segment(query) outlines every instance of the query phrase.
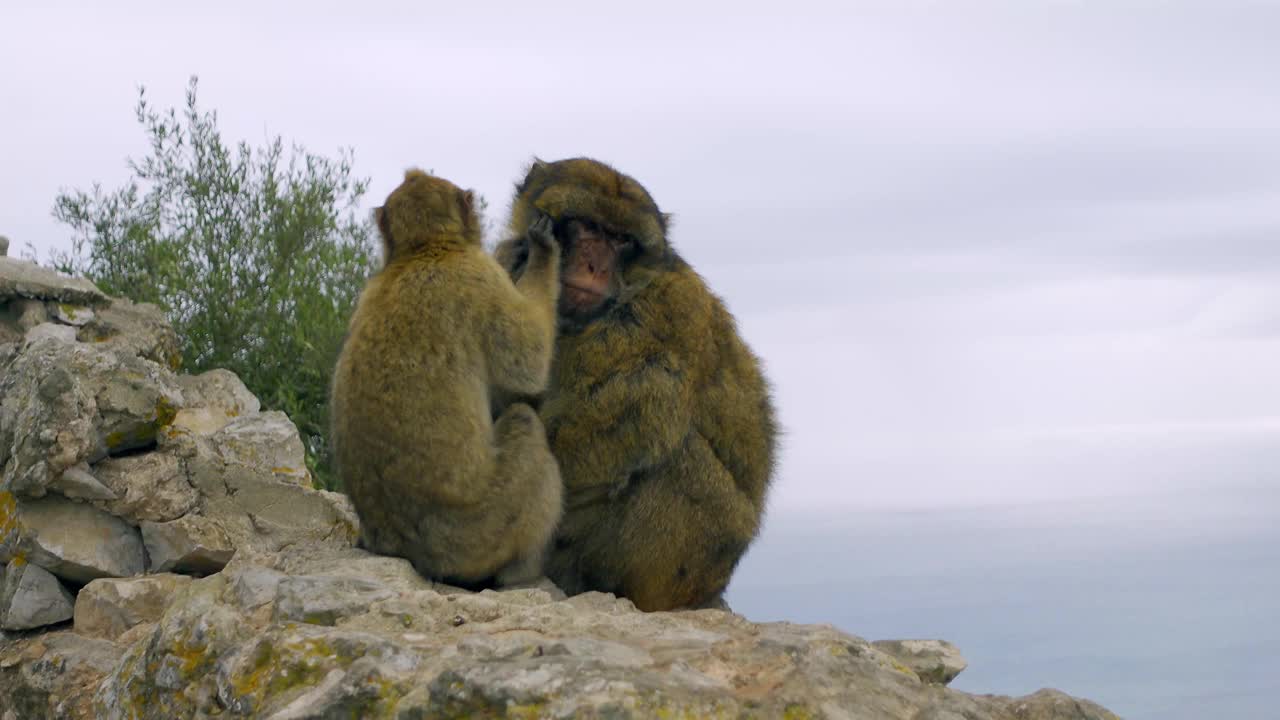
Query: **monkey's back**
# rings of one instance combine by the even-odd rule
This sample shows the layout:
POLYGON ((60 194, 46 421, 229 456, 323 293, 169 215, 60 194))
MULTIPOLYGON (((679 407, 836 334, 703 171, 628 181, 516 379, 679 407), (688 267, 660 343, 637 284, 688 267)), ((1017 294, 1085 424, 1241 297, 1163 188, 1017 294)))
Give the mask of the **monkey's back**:
POLYGON ((487 375, 480 334, 484 325, 475 317, 492 306, 485 300, 501 290, 506 277, 478 248, 456 248, 449 251, 423 254, 394 262, 369 281, 358 302, 334 376, 332 412, 335 455, 341 477, 359 512, 394 513, 398 508, 448 505, 456 500, 445 489, 468 472, 492 462, 492 424, 489 412, 487 375))
POLYGON ((723 302, 691 267, 679 260, 676 270, 638 302, 645 312, 665 314, 658 338, 681 357, 680 365, 687 371, 692 415, 691 432, 703 437, 744 495, 762 512, 768 485, 774 469, 777 426, 770 390, 759 359, 741 337, 735 320, 723 302))

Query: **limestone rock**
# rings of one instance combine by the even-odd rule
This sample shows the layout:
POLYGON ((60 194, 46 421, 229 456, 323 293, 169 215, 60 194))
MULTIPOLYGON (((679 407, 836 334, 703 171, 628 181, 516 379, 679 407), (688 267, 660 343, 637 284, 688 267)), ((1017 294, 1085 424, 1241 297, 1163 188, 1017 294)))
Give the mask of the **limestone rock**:
POLYGON ((7 314, 18 328, 25 332, 41 324, 49 321, 49 316, 45 302, 26 298, 15 298, 10 301, 7 314))
POLYGON ((197 407, 178 410, 167 432, 172 436, 179 433, 200 436, 206 436, 211 435, 224 427, 231 420, 221 412, 207 407, 197 407))
POLYGON ((374 579, 358 577, 316 576, 289 576, 282 578, 277 586, 277 595, 275 609, 277 619, 324 625, 334 625, 339 619, 364 612, 374 602, 393 597, 397 594, 386 585, 374 579))
POLYGON ((180 346, 177 335, 163 313, 157 306, 147 303, 136 304, 122 299, 113 299, 109 306, 97 308, 93 317, 78 330, 78 339, 82 342, 91 343, 120 354, 136 356, 149 360, 171 371, 177 369, 181 364, 180 346))
POLYGON ((29 262, 0 255, 0 300, 16 297, 51 300, 82 305, 100 305, 108 302, 108 298, 89 281, 81 278, 71 278, 29 262))
POLYGON ((272 569, 255 565, 249 565, 233 573, 230 591, 235 604, 244 609, 250 610, 255 609, 274 601, 278 594, 280 583, 287 577, 285 574, 272 569))
POLYGON ((1115 716, 1096 705, 1076 698, 1054 689, 1042 689, 1032 694, 1021 698, 1009 700, 1008 705, 1015 720, 1072 720, 1083 717, 1093 720, 1093 718, 1114 718, 1115 716))
POLYGON ((90 469, 87 463, 82 463, 66 470, 50 484, 50 488, 55 490, 60 494, 68 498, 92 500, 113 500, 117 499, 117 494, 98 480, 90 469))
POLYGON ((10 245, 10 241, 8 237, 0 235, 0 256, 6 256, 10 245))
POLYGON ((94 580, 81 589, 75 600, 74 613, 74 628, 77 633, 114 640, 131 628, 141 624, 157 622, 175 594, 192 581, 188 576, 161 574, 127 579, 104 579, 94 580))
POLYGON ((225 463, 269 470, 277 479, 310 486, 310 475, 305 463, 305 450, 296 427, 283 412, 272 411, 252 415, 235 420, 218 432, 215 439, 225 463))
POLYGON ((86 325, 96 317, 92 308, 68 303, 51 303, 50 307, 53 317, 63 324, 78 327, 86 325))
POLYGON ((154 445, 157 432, 171 421, 183 398, 168 372, 152 362, 132 355, 122 355, 81 343, 66 343, 47 338, 28 344, 0 378, 0 463, 4 463, 0 488, 33 497, 42 496, 49 484, 68 469, 86 462, 92 463, 108 455, 154 445))
POLYGON ((173 435, 166 440, 186 464, 188 481, 201 495, 200 514, 219 521, 236 547, 249 546, 262 550, 272 551, 301 542, 335 542, 346 545, 353 544, 357 532, 354 514, 345 496, 315 490, 299 483, 291 468, 271 464, 281 460, 280 448, 298 442, 288 453, 292 454, 300 445, 295 427, 279 425, 282 414, 263 413, 269 416, 266 423, 260 423, 255 415, 237 421, 208 438, 182 434, 173 435), (284 438, 274 433, 257 432, 264 426, 292 432, 284 438), (252 444, 265 437, 267 444, 259 450, 252 444))
POLYGON ((220 571, 237 551, 227 531, 218 520, 202 516, 190 515, 168 522, 141 522, 142 536, 150 563, 150 572, 167 572, 172 571, 199 574, 210 574, 220 571))
MULTIPOLYGON (((101 577, 127 577, 144 571, 143 545, 137 529, 123 521, 89 505, 53 496, 43 498, 24 500, 16 503, 16 518, 8 535, 16 537, 17 543, 0 541, 0 561, 7 562, 15 557, 22 557, 71 582, 82 583, 101 577)), ((5 536, 4 509, 0 507, 0 537, 5 536)))
POLYGON ((74 327, 49 322, 45 322, 36 325, 27 330, 24 337, 25 342, 29 344, 34 343, 46 338, 51 338, 62 343, 76 343, 76 332, 74 327))
POLYGON ((396 575, 396 564, 354 549, 303 547, 234 562, 221 573, 193 582, 179 593, 149 634, 131 645, 97 692, 94 708, 102 718, 167 718, 219 714, 271 718, 364 717, 771 717, 884 718, 891 720, 1115 720, 1115 716, 1093 703, 1047 690, 1022 698, 975 696, 922 682, 915 673, 864 640, 829 627, 775 623, 757 624, 719 610, 641 614, 629 602, 596 592, 562 601, 539 589, 461 593, 396 575))
POLYGON ((22 720, 90 720, 94 718, 93 698, 105 675, 113 670, 125 649, 108 641, 81 636, 68 630, 44 634, 23 642, 0 644, 0 718, 22 720))
POLYGON ((25 630, 63 622, 71 617, 73 598, 52 574, 40 567, 19 559, 12 559, 0 575, 0 627, 6 630, 25 630))
POLYGON ((179 458, 170 453, 152 452, 103 460, 94 466, 94 474, 115 497, 95 504, 100 508, 134 523, 145 521, 160 522, 178 519, 194 509, 199 501, 198 493, 187 481, 184 469, 179 458))
POLYGON ((0 350, 4 350, 0 355, 0 374, 2 379, 4 370, 12 356, 16 354, 17 346, 23 340, 24 332, 14 324, 9 323, 0 318, 0 350))
POLYGON ((208 409, 222 415, 225 420, 224 425, 233 419, 258 413, 260 409, 260 402, 234 373, 221 369, 214 369, 196 376, 179 376, 178 381, 183 393, 186 407, 208 409))
POLYGON ((872 642, 875 648, 890 655, 914 672, 926 683, 947 685, 967 667, 967 663, 957 647, 945 641, 939 640, 885 640, 872 642))

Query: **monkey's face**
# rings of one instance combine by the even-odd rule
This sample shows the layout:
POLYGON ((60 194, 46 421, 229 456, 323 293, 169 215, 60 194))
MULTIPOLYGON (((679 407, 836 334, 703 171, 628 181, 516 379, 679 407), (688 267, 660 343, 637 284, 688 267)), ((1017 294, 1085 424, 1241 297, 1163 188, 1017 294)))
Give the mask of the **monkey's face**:
POLYGON ((561 289, 559 311, 562 316, 578 320, 587 320, 600 314, 616 301, 624 286, 624 269, 637 256, 639 245, 634 237, 604 227, 590 219, 569 218, 557 223, 556 235, 562 246, 561 289))

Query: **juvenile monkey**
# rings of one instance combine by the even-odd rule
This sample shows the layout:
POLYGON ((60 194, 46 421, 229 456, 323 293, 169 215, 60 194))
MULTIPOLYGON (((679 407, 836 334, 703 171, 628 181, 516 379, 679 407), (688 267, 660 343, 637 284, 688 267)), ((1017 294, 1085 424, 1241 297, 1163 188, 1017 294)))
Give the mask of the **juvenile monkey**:
POLYGON ((536 161, 516 191, 508 237, 494 254, 520 280, 534 269, 535 254, 527 231, 550 215, 562 253, 559 333, 551 380, 539 410, 566 487, 566 511, 548 560, 548 575, 568 593, 596 590, 624 595, 645 611, 709 605, 722 593, 742 555, 758 532, 773 471, 777 431, 769 388, 756 357, 739 336, 731 313, 667 242, 667 218, 639 182, 590 158, 548 163, 536 161))
POLYGON ((529 397, 545 389, 554 345, 555 309, 559 292, 559 251, 548 218, 532 219, 524 236, 528 269, 516 283, 483 249, 472 193, 415 169, 374 213, 384 247, 385 267, 370 279, 358 301, 332 382, 332 435, 339 474, 361 520, 363 544, 373 551, 408 558, 425 577, 465 586, 520 582, 540 575, 545 550, 562 510, 562 484, 539 417, 529 405, 515 402, 493 414, 492 396, 529 397))

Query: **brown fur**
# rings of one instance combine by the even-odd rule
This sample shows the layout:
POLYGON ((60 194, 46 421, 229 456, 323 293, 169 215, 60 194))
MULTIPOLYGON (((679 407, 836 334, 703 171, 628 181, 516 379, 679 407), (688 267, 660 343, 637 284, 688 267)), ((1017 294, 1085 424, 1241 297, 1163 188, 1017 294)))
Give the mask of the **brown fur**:
POLYGON ((333 378, 332 433, 339 473, 361 519, 363 543, 374 551, 408 558, 425 577, 470 585, 490 580, 517 582, 538 574, 544 550, 562 510, 560 478, 537 413, 525 403, 509 404, 494 421, 490 407, 493 394, 537 395, 547 383, 554 339, 554 309, 558 294, 558 251, 545 222, 531 231, 529 270, 516 284, 481 247, 479 225, 470 195, 447 181, 413 170, 375 213, 386 251, 385 267, 369 281, 360 298, 333 378))
POLYGON ((768 387, 756 357, 740 338, 732 316, 691 267, 670 249, 666 237, 667 220, 644 188, 628 176, 594 160, 577 159, 551 163, 536 162, 517 192, 510 222, 511 238, 498 247, 496 257, 518 277, 526 272, 524 232, 530 221, 544 213, 555 219, 582 218, 637 239, 641 251, 623 266, 616 293, 601 314, 580 323, 562 317, 550 385, 542 403, 541 414, 566 487, 566 511, 548 562, 548 575, 569 593, 596 590, 621 594, 646 611, 698 606, 713 602, 726 587, 740 558, 759 531, 774 462, 777 431, 768 387))

